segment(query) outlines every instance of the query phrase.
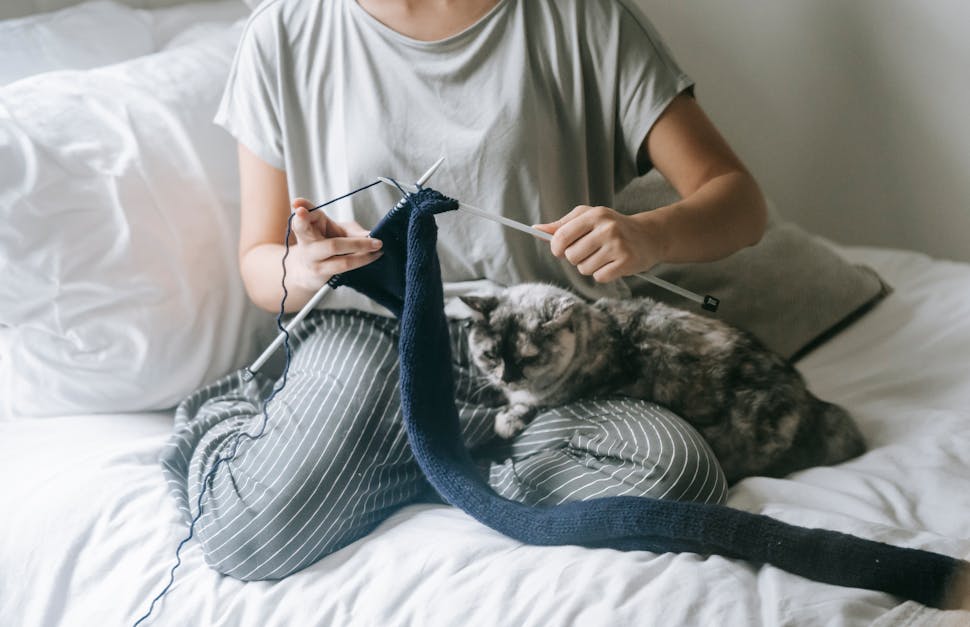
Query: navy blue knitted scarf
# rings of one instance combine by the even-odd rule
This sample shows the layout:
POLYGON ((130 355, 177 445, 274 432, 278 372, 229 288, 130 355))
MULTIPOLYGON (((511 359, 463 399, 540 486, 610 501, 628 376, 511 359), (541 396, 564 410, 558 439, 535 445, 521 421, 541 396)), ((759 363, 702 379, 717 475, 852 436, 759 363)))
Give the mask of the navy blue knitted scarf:
POLYGON ((576 545, 657 552, 691 552, 705 555, 714 554, 760 563, 767 563, 807 578, 832 584, 882 591, 934 607, 943 607, 948 585, 970 570, 969 563, 933 552, 898 547, 828 530, 797 527, 769 517, 717 505, 661 500, 642 497, 609 497, 542 508, 529 506, 498 496, 482 477, 464 445, 455 404, 448 328, 444 310, 442 283, 436 249, 437 229, 434 214, 457 209, 457 202, 427 188, 411 196, 409 203, 390 212, 370 234, 383 241, 383 256, 374 263, 332 278, 332 286, 345 285, 365 294, 392 311, 400 321, 400 394, 407 436, 414 455, 427 478, 443 499, 487 526, 524 543, 538 545, 576 545))

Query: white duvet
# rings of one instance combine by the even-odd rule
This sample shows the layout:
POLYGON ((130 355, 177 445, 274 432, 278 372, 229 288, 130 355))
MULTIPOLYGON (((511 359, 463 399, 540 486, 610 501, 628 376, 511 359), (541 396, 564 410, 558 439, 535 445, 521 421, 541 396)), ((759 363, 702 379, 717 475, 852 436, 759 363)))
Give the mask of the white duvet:
MULTIPOLYGON (((207 569, 194 540, 185 546, 175 584, 148 625, 306 626, 319 625, 789 625, 793 626, 895 624, 904 610, 923 611, 886 594, 814 583, 772 567, 692 554, 658 554, 572 547, 529 547, 504 537, 446 505, 416 505, 400 510, 369 536, 282 581, 242 583, 207 569)), ((809 469, 786 479, 749 478, 732 489, 728 505, 773 516, 798 525, 830 528, 887 542, 961 556, 970 555, 970 330, 970 265, 937 261, 915 253, 867 248, 839 249, 852 260, 872 265, 896 288, 895 293, 856 324, 798 364, 818 396, 845 405, 856 416, 872 450, 864 456, 837 467, 809 469)), ((172 426, 170 413, 80 416, 0 423, 0 475, 3 481, 0 530, 0 626, 124 625, 133 623, 167 581, 176 545, 186 534, 155 459, 172 426)), ((927 612, 921 617, 934 622, 941 617, 927 612)))

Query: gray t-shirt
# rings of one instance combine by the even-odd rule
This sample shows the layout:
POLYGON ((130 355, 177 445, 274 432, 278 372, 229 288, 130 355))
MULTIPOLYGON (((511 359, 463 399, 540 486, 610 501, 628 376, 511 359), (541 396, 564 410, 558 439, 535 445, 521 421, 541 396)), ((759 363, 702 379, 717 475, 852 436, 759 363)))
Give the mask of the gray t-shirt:
MULTIPOLYGON (((469 204, 529 224, 553 221, 580 204, 613 206, 614 193, 639 174, 635 158, 648 131, 673 98, 694 84, 677 65, 648 20, 627 0, 502 0, 477 22, 457 35, 433 42, 418 41, 394 31, 366 12, 355 0, 265 0, 247 20, 215 121, 270 165, 286 171, 290 195, 321 202, 384 176, 412 182, 442 155, 446 161, 427 185, 469 204)), ((438 215, 440 261, 447 294, 465 292, 487 281, 503 286, 532 280, 555 283, 588 297, 628 297, 626 283, 599 284, 551 254, 548 243, 463 212, 438 215)), ((368 229, 398 200, 399 192, 381 185, 325 209, 336 221, 355 219, 368 229)), ((336 290, 323 305, 387 312, 350 289, 336 290)))

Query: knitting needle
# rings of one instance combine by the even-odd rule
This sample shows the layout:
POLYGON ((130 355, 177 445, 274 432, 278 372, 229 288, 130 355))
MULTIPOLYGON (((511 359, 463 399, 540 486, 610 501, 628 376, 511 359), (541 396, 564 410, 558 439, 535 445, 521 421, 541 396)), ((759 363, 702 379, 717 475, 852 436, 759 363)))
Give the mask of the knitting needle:
MULTIPOLYGON (((281 331, 274 340, 244 373, 245 380, 249 380, 265 363, 269 358, 283 343, 288 334, 293 331, 296 327, 319 303, 333 288, 328 283, 323 285, 286 326, 285 331, 281 331)), ((444 161, 443 156, 421 176, 413 187, 417 190, 429 180, 444 161)), ((408 201, 406 196, 399 201, 399 206, 408 201)), ((391 184, 390 180, 380 176, 382 181, 391 184)))
MULTIPOLYGON (((717 311, 719 299, 709 295, 703 296, 647 273, 637 273, 633 275, 641 278, 690 300, 701 304, 704 309, 712 312, 717 311)), ((459 202, 459 209, 482 218, 496 222, 510 228, 515 229, 547 241, 552 241, 553 235, 502 216, 493 214, 463 202, 459 202)), ((408 185, 400 185, 407 191, 416 192, 418 188, 412 188, 408 185)), ((383 177, 378 178, 383 182, 390 185, 395 185, 392 181, 383 177)), ((440 159, 436 166, 440 164, 440 159)))

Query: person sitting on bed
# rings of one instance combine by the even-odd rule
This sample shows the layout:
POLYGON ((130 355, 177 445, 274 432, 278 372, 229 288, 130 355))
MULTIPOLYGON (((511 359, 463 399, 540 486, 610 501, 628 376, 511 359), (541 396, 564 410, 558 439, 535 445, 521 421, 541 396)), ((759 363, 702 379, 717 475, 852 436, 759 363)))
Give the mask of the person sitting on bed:
MULTIPOLYGON (((756 182, 696 103, 691 79, 681 70, 647 19, 629 0, 264 0, 244 28, 215 120, 238 140, 241 196, 240 266, 246 289, 254 303, 274 313, 280 308, 283 241, 291 206, 295 212, 287 276, 286 311, 298 311, 332 275, 370 263, 382 253, 367 231, 398 199, 390 188, 374 188, 311 214, 308 208, 385 175, 411 181, 442 155, 447 159, 429 184, 447 194, 554 233, 552 244, 458 213, 439 215, 439 253, 447 295, 528 281, 552 282, 589 298, 630 296, 621 278, 664 262, 715 261, 759 240, 766 226, 765 202, 756 182), (628 216, 609 209, 618 188, 656 167, 684 198, 671 205, 628 216)), ((196 530, 209 566, 241 580, 280 579, 357 540, 405 504, 436 500, 408 448, 398 397, 397 322, 381 307, 349 289, 338 289, 294 331, 287 387, 270 403, 264 436, 240 443, 238 457, 222 465, 210 484, 196 530)), ((546 442, 570 442, 570 456, 559 447, 513 447, 511 459, 491 465, 487 453, 502 398, 469 360, 463 324, 450 321, 457 400, 465 441, 499 495, 540 500, 568 481, 571 500, 618 494, 723 502, 727 485, 715 458, 688 424, 673 413, 635 400, 590 401, 546 409, 535 419, 551 425, 546 442), (624 472, 597 473, 573 432, 591 418, 620 422, 629 437, 615 443, 624 472), (624 481, 637 472, 651 478, 640 483, 624 481)), ((255 433, 262 422, 262 402, 277 381, 261 373, 248 382, 238 371, 206 386, 181 403, 162 465, 187 523, 194 517, 202 478, 240 431, 255 433)))

